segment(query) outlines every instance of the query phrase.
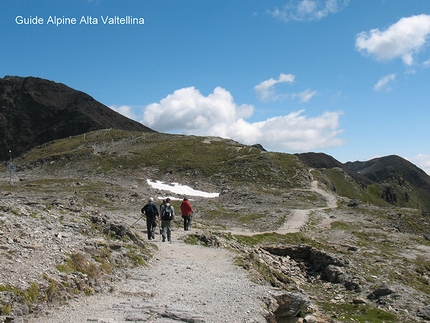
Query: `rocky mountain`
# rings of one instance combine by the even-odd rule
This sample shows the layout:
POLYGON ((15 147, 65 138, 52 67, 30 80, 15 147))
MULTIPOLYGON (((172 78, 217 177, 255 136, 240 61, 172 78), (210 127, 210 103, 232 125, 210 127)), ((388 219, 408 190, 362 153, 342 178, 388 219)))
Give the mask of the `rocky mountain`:
MULTIPOLYGON (((320 169, 326 169, 333 189, 346 196, 368 202, 372 196, 384 202, 394 205, 421 209, 426 211, 430 211, 430 176, 413 164, 403 158, 394 155, 378 158, 363 162, 359 161, 353 162, 348 162, 343 164, 332 157, 322 153, 305 153, 296 155, 309 167, 320 169), (345 190, 345 184, 344 177, 339 177, 339 172, 343 173, 351 179, 358 187, 354 190, 345 190)), ((372 203, 377 203, 375 199, 372 203)))
POLYGON ((428 175, 422 170, 410 162, 396 155, 384 156, 386 157, 377 158, 363 162, 358 161, 354 162, 348 162, 344 165, 376 183, 382 183, 392 179, 396 179, 401 182, 402 178, 410 183, 424 194, 430 194, 430 176, 428 175))
MULTIPOLYGON (((63 126, 50 132, 64 135, 68 118, 82 133, 45 142, 28 150, 34 130, 27 130, 21 156, 14 160, 13 183, 10 187, 9 171, 0 174, 0 322, 50 322, 51 313, 61 317, 57 310, 62 306, 82 315, 79 321, 114 322, 150 320, 159 323, 172 319, 181 322, 204 322, 204 313, 235 315, 229 306, 244 301, 242 295, 251 295, 245 284, 230 297, 224 290, 209 297, 219 279, 207 279, 206 290, 178 276, 179 264, 188 273, 206 269, 197 261, 188 262, 191 254, 207 252, 189 247, 184 253, 183 243, 235 250, 235 264, 246 270, 251 280, 278 296, 265 296, 260 310, 267 315, 267 322, 335 323, 340 322, 430 322, 430 207, 427 193, 428 175, 400 157, 392 156, 367 162, 341 163, 328 155, 312 153, 294 155, 266 151, 259 145, 249 146, 221 138, 175 135, 158 133, 131 122, 136 131, 123 130, 110 126, 118 116, 104 109, 80 109, 93 101, 87 95, 49 81, 8 77, 2 80, 9 84, 0 94, 2 114, 9 107, 26 108, 25 102, 35 102, 59 113, 52 124, 63 126), (173 262, 169 251, 162 257, 175 266, 168 276, 169 286, 173 284, 172 293, 179 295, 159 306, 157 297, 165 296, 166 291, 151 289, 155 286, 146 274, 146 264, 151 260, 156 273, 158 249, 165 247, 161 241, 146 241, 146 224, 139 211, 149 196, 156 198, 171 197, 175 210, 179 210, 183 193, 151 186, 156 182, 171 188, 178 184, 200 191, 220 193, 218 197, 208 198, 192 196, 195 211, 192 230, 180 235, 182 220, 178 215, 171 226, 178 248, 173 262), (100 295, 108 296, 114 304, 95 317, 80 310, 77 299, 85 298, 81 304, 96 302, 100 295), (39 84, 38 93, 26 90, 19 100, 10 94, 27 87, 26 82, 39 84), (189 284, 197 303, 182 293, 184 283, 189 284), (190 312, 176 312, 188 302, 197 308, 190 312), (214 299, 223 294, 222 308, 211 307, 214 299), (88 131, 88 126, 100 125, 99 130, 88 131), (81 102, 72 109, 65 102, 81 102), (119 315, 117 320, 104 315, 119 315)), ((50 137, 32 119, 47 123, 47 119, 39 119, 35 108, 21 121, 37 130, 41 139, 50 137)), ((16 113, 12 123, 1 117, 19 136, 20 115, 16 113)), ((211 263, 215 259, 206 257, 203 262, 211 263)), ((249 316, 246 321, 262 322, 249 316)), ((122 127, 128 119, 120 119, 122 127)))
POLYGON ((366 185, 373 183, 373 181, 368 179, 367 177, 363 176, 358 172, 350 168, 346 166, 348 165, 343 164, 331 156, 323 153, 316 153, 311 152, 305 153, 296 154, 299 158, 301 160, 309 167, 320 169, 324 169, 325 168, 329 169, 336 168, 340 168, 355 180, 359 183, 366 185))
MULTIPOLYGON (((0 271, 0 319, 19 322, 46 322, 61 307, 74 305, 77 298, 96 296, 82 302, 89 303, 103 295, 114 298, 112 307, 105 309, 107 315, 120 315, 124 297, 130 301, 126 314, 115 320, 99 313, 86 315, 86 311, 77 311, 84 317, 73 321, 122 322, 137 317, 162 323, 173 310, 189 301, 200 319, 208 312, 234 315, 229 306, 250 293, 244 287, 223 302, 222 310, 211 308, 214 295, 201 295, 199 285, 192 289, 197 303, 185 295, 174 297, 167 307, 153 305, 164 290, 152 290, 154 285, 146 276, 146 264, 155 255, 152 265, 157 263, 158 248, 164 248, 162 241, 145 240, 145 223, 140 217, 140 209, 150 195, 157 199, 170 196, 175 210, 179 210, 182 194, 154 187, 150 183, 158 181, 173 187, 177 183, 202 191, 220 193, 216 198, 191 197, 195 213, 192 229, 182 238, 188 243, 235 250, 237 264, 248 272, 251 280, 270 291, 276 290, 279 296, 267 298, 260 310, 268 315, 267 322, 407 322, 425 322, 430 320, 430 223, 429 214, 419 208, 401 207, 381 200, 379 186, 373 182, 366 186, 353 177, 354 173, 325 155, 325 161, 310 167, 296 155, 277 153, 219 138, 175 135, 104 129, 49 142, 30 150, 15 161, 13 193, 9 193, 9 174, 0 175, 0 271)), ((200 251, 179 246, 168 279, 182 295, 183 283, 193 284, 178 277, 178 264, 193 273, 203 267, 195 261, 188 263, 189 255, 200 251)), ((175 240, 180 237, 182 219, 178 215, 172 226, 175 240)), ((177 321, 190 322, 188 313, 182 313, 177 321)), ((219 280, 207 279, 208 285, 219 280)))
POLYGON ((97 101, 87 94, 73 89, 63 84, 35 77, 26 77, 6 76, 0 80, 0 160, 8 159, 7 150, 10 148, 14 157, 18 156, 32 148, 50 141, 80 134, 99 129, 113 128, 125 130, 148 132, 154 132, 149 128, 123 116, 97 101))

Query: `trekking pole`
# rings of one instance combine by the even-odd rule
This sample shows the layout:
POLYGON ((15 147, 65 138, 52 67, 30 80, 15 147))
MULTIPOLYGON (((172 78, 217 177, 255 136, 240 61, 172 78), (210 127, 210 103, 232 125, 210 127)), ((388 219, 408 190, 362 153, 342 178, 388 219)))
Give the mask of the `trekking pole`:
POLYGON ((142 216, 137 219, 139 220, 137 220, 132 224, 128 227, 130 228, 135 225, 138 221, 142 219, 145 215, 143 214, 142 216))

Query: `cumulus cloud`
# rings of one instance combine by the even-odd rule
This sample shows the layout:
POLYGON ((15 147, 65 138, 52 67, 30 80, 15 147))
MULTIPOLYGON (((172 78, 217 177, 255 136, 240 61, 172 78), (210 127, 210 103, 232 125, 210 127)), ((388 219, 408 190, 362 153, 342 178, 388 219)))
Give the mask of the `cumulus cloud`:
POLYGON ((193 87, 187 87, 175 91, 164 98, 158 103, 153 103, 147 106, 144 112, 143 123, 160 131, 173 131, 182 130, 186 132, 189 130, 195 131, 208 129, 209 132, 217 132, 220 125, 227 124, 231 124, 242 118, 246 118, 252 115, 254 110, 254 106, 244 104, 239 106, 235 103, 231 93, 220 87, 216 87, 213 92, 206 97, 193 87))
POLYGON ((206 97, 193 87, 176 90, 158 103, 152 103, 145 108, 142 123, 158 131, 208 136, 217 136, 232 139, 245 144, 252 144, 259 143, 269 150, 279 151, 300 152, 343 145, 345 141, 338 136, 343 132, 339 128, 339 119, 342 113, 340 111, 334 112, 326 112, 316 117, 308 117, 304 115, 304 109, 284 116, 279 116, 263 121, 251 123, 245 120, 253 115, 254 109, 252 105, 237 105, 229 91, 219 87, 215 88, 213 92, 206 97))
POLYGON ((385 61, 397 58, 401 58, 406 65, 412 65, 414 61, 414 55, 425 47, 430 30, 430 15, 422 14, 401 19, 397 22, 389 27, 385 30, 373 29, 368 32, 361 32, 356 37, 356 49, 362 53, 374 56, 378 60, 385 61))
POLYGON ((275 85, 281 83, 286 83, 293 84, 295 81, 295 76, 291 74, 285 74, 281 73, 278 79, 271 78, 262 82, 254 87, 256 93, 260 100, 265 101, 273 101, 286 98, 296 99, 297 98, 302 102, 307 102, 318 92, 307 89, 299 93, 277 94, 275 90, 275 85))
POLYGON ((269 12, 272 16, 286 22, 293 20, 296 21, 305 21, 318 20, 324 18, 330 14, 334 14, 341 10, 349 4, 349 0, 292 0, 281 9, 277 8, 269 12))
POLYGON ((109 108, 131 119, 136 120, 137 118, 131 106, 123 105, 118 107, 116 106, 110 106, 109 108))
POLYGON ((374 90, 378 91, 385 90, 390 90, 389 85, 389 83, 395 81, 396 76, 395 74, 391 74, 383 77, 374 85, 374 90))
POLYGON ((410 159, 412 163, 413 163, 424 171, 429 175, 430 175, 430 155, 422 154, 420 154, 410 159))

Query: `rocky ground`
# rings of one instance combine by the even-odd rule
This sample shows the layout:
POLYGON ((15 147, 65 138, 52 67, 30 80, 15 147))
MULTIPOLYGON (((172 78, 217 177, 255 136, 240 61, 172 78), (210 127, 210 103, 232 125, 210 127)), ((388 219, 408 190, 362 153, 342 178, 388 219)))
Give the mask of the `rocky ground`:
MULTIPOLYGON (((283 211, 286 220, 275 230, 258 229, 265 235, 278 236, 290 233, 293 240, 288 244, 285 236, 284 243, 247 246, 243 242, 244 237, 257 238, 257 229, 226 222, 213 230, 214 219, 204 219, 199 210, 212 208, 212 201, 196 198, 193 202, 197 211, 192 232, 182 232, 178 216, 174 224, 173 243, 163 243, 158 239, 148 242, 145 238, 145 226, 138 213, 147 196, 161 196, 165 193, 140 184, 135 180, 105 178, 103 189, 95 193, 90 184, 97 180, 41 182, 35 183, 26 178, 10 195, 5 188, 0 199, 0 298, 3 322, 160 322, 348 322, 356 320, 357 315, 350 318, 342 314, 344 306, 351 304, 367 315, 370 307, 380 309, 373 322, 396 322, 388 314, 393 313, 406 322, 422 322, 430 320, 429 294, 417 292, 417 288, 406 281, 420 278, 424 286, 429 284, 428 269, 430 245, 422 237, 398 231, 399 217, 395 211, 384 217, 376 217, 381 211, 368 206, 357 206, 324 190, 315 181, 307 191, 303 191, 304 196, 316 196, 306 207, 283 211), (320 307, 321 302, 334 305, 330 309, 320 307), (422 271, 418 277, 408 273, 418 269, 422 271), (198 244, 184 243, 188 239, 198 244)), ((246 205, 246 200, 255 202, 253 196, 241 195, 228 196, 228 201, 239 201, 231 209, 246 205)), ((262 209, 269 207, 260 201, 257 205, 262 209)))
POLYGON ((266 322, 262 312, 263 301, 267 291, 265 287, 251 282, 248 278, 245 270, 233 265, 233 254, 223 249, 216 249, 193 245, 188 245, 181 241, 175 239, 170 243, 163 243, 158 239, 151 243, 158 245, 158 251, 145 268, 127 270, 126 277, 115 282, 113 291, 70 301, 59 309, 55 308, 45 309, 29 318, 27 322, 124 322, 128 321, 163 322, 253 322, 266 322))

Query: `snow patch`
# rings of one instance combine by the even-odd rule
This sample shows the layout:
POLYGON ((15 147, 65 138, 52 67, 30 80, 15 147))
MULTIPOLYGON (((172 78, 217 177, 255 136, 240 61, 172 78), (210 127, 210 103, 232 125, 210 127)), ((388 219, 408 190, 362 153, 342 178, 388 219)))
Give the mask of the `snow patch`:
POLYGON ((179 184, 180 183, 172 183, 172 185, 164 183, 158 180, 154 182, 149 179, 147 179, 147 183, 152 187, 158 189, 165 190, 178 194, 186 196, 197 196, 209 198, 214 198, 219 196, 219 193, 210 193, 202 191, 196 190, 188 186, 179 184))

